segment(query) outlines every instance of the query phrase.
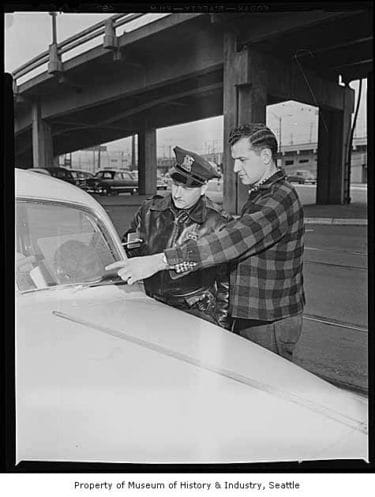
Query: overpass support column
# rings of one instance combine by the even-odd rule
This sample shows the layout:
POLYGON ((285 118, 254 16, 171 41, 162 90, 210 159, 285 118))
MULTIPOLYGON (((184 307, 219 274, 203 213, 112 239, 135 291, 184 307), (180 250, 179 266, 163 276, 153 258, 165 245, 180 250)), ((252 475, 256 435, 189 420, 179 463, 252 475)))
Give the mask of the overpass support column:
MULTIPOLYGON (((366 107, 367 115, 367 165, 368 211, 368 226, 374 226, 374 187, 375 189, 374 176, 375 169, 374 164, 374 148, 373 150, 374 142, 374 100, 373 91, 374 89, 373 72, 367 74, 367 109, 366 107)), ((369 246, 374 248, 374 234, 372 230, 368 230, 369 236, 369 246)))
POLYGON ((351 118, 353 107, 352 90, 346 87, 344 97, 344 105, 342 111, 325 108, 319 108, 318 150, 317 173, 317 183, 316 204, 345 204, 350 202, 350 164, 348 161, 348 147, 351 124, 351 118))
POLYGON ((156 193, 157 189, 157 165, 156 142, 156 128, 150 128, 144 127, 138 134, 138 170, 139 192, 140 195, 151 195, 156 193))
POLYGON ((231 148, 228 143, 229 133, 232 128, 248 122, 266 122, 267 88, 267 80, 261 55, 255 51, 245 47, 241 51, 237 51, 237 41, 235 33, 229 32, 224 35, 224 77, 223 85, 224 145, 223 167, 224 171, 224 208, 229 212, 234 214, 239 213, 242 206, 248 196, 248 189, 241 184, 233 171, 233 161, 231 157, 231 148))
POLYGON ((32 139, 33 161, 33 167, 50 167, 56 164, 53 158, 53 143, 51 129, 49 125, 41 118, 41 110, 39 102, 34 102, 32 108, 32 139))

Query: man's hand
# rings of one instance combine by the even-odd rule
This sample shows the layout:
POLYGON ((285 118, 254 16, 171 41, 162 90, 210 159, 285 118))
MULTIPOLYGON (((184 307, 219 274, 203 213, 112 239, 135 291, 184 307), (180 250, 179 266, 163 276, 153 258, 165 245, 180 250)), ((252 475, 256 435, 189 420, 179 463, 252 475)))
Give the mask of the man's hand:
POLYGON ((105 270, 118 269, 118 275, 130 285, 140 280, 147 278, 160 271, 168 268, 168 264, 164 260, 164 255, 162 253, 153 255, 140 257, 136 257, 123 261, 118 261, 106 266, 105 270))

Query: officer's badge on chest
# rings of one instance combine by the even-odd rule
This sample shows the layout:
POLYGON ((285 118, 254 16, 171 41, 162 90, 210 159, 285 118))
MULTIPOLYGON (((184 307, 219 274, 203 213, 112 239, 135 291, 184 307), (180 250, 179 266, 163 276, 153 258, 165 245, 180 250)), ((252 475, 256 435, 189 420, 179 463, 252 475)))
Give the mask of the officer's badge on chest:
POLYGON ((184 229, 179 237, 176 242, 176 245, 180 245, 189 240, 194 240, 194 241, 198 240, 199 234, 198 235, 199 228, 199 224, 196 223, 189 226, 184 229))

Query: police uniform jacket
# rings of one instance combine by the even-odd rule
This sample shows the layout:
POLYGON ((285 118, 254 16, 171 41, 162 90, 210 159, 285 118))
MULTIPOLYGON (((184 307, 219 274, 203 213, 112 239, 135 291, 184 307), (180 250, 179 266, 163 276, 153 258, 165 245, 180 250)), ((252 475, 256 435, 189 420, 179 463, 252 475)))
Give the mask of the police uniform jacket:
MULTIPOLYGON (((179 246, 187 240, 197 240, 222 227, 229 221, 229 216, 208 198, 204 194, 195 205, 189 209, 177 209, 174 205, 170 194, 164 197, 157 195, 145 201, 139 209, 134 218, 129 229, 123 236, 123 241, 126 241, 128 233, 135 232, 138 238, 142 240, 139 246, 133 249, 127 248, 128 256, 149 255, 159 253, 168 248, 179 246)), ((172 270, 162 271, 144 280, 146 294, 175 306, 192 303, 208 292, 214 297, 213 316, 215 321, 223 327, 229 327, 229 278, 227 264, 216 267, 192 272, 182 275, 172 270)))

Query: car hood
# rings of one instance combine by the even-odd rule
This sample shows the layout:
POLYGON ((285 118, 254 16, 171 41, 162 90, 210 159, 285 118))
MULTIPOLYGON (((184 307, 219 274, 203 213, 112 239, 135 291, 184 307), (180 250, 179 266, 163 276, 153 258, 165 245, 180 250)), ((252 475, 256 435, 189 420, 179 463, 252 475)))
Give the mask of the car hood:
POLYGON ((340 458, 367 458, 367 407, 364 401, 335 387, 259 346, 207 322, 147 297, 139 287, 106 285, 92 288, 69 288, 24 294, 17 297, 16 361, 17 365, 17 459, 120 462, 242 462, 306 460, 340 458))

